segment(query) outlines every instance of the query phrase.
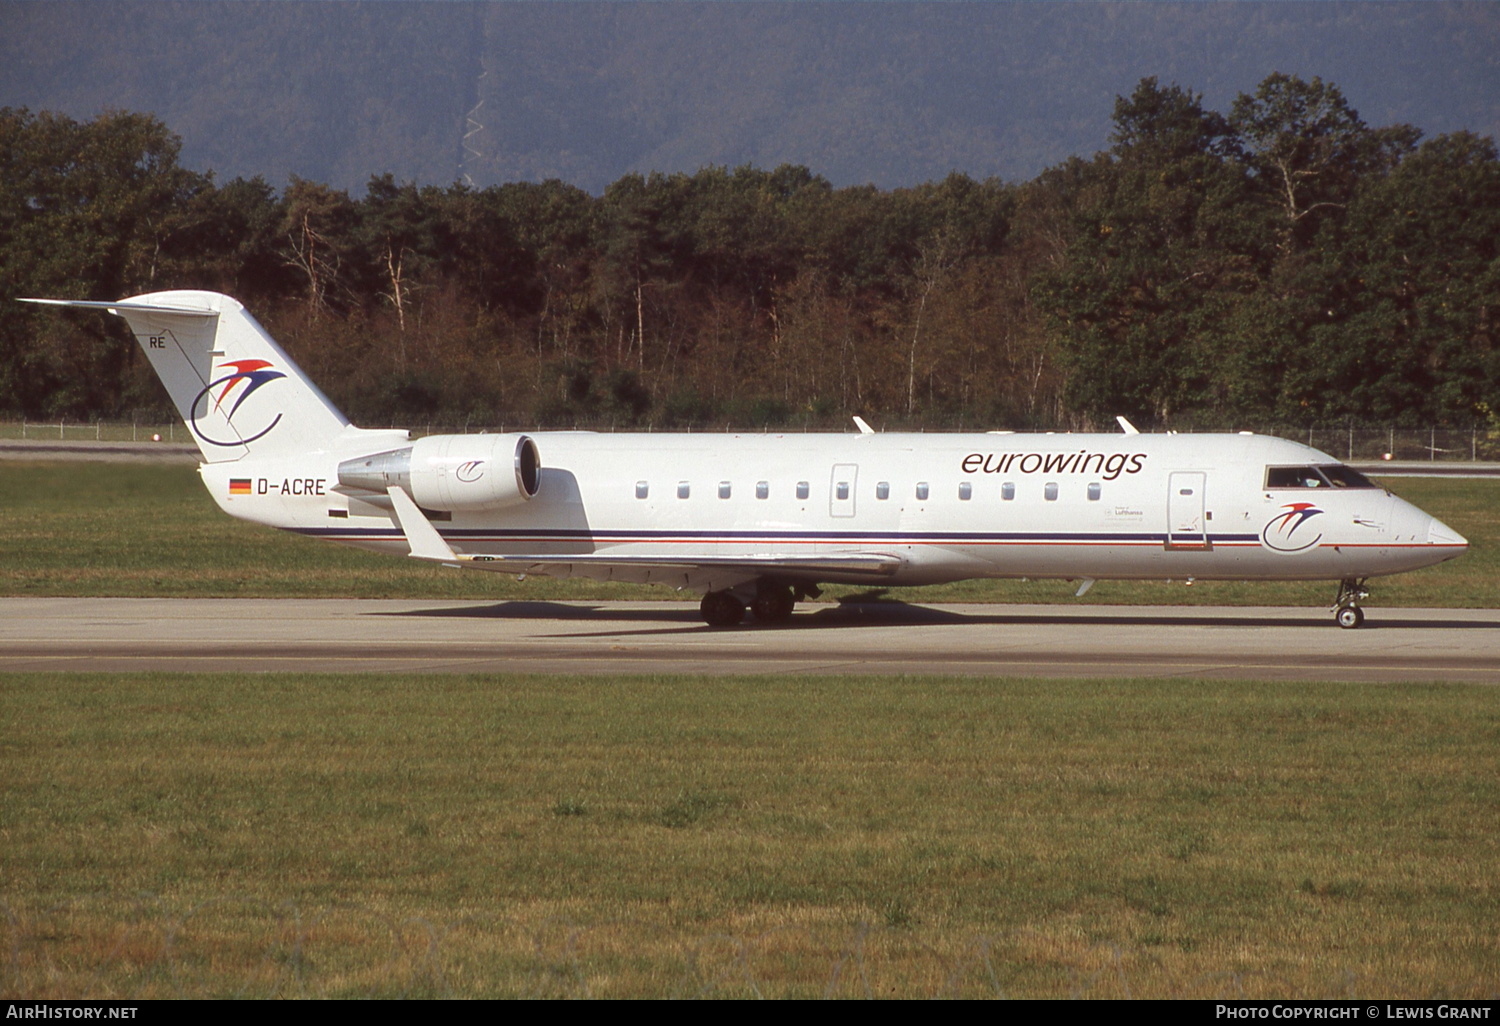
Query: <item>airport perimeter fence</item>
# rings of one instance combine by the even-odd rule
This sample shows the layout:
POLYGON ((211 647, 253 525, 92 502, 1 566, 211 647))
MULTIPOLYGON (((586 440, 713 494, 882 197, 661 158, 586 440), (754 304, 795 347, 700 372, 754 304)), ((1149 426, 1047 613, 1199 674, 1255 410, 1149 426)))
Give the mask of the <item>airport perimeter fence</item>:
MULTIPOLYGON (((1272 425, 1253 427, 1255 433, 1293 439, 1349 462, 1405 461, 1500 461, 1500 428, 1492 426, 1402 428, 1359 426, 1307 427, 1272 425)), ((75 421, 64 419, 45 421, 0 421, 0 439, 82 442, 189 442, 192 438, 181 422, 159 420, 75 421)), ((424 421, 361 426, 408 429, 416 437, 433 434, 476 434, 551 430, 650 431, 653 427, 623 427, 605 423, 542 427, 534 424, 424 421)), ((701 433, 803 433, 804 428, 729 428, 706 430, 701 433)))
POLYGON ((79 421, 62 418, 57 420, 39 421, 0 421, 0 439, 82 442, 88 441, 115 442, 187 442, 192 440, 183 423, 161 420, 108 421, 104 420, 79 421))
POLYGON ((1346 461, 1488 461, 1500 459, 1500 431, 1475 426, 1467 429, 1430 427, 1417 429, 1377 428, 1341 428, 1273 429, 1259 432, 1296 440, 1346 461))

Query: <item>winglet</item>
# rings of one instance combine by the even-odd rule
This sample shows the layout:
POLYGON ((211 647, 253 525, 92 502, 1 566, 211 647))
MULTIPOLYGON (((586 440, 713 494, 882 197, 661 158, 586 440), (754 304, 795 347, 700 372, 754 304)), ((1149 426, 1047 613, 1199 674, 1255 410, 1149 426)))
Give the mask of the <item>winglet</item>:
POLYGON ((410 547, 410 557, 457 564, 459 558, 413 501, 401 487, 392 485, 386 489, 392 501, 399 524, 410 547))
POLYGON ((855 415, 852 419, 861 434, 874 434, 874 431, 862 417, 855 415))
POLYGON ((1116 419, 1125 434, 1130 435, 1134 435, 1139 434, 1138 429, 1126 418, 1122 415, 1117 415, 1116 419))

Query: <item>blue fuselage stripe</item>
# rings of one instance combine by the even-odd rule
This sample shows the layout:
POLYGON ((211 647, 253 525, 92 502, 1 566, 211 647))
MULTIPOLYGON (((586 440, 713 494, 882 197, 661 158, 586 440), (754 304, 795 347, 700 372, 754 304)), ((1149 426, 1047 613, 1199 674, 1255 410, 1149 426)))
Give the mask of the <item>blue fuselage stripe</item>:
MULTIPOLYGON (((804 544, 811 542, 877 544, 1036 542, 1086 543, 1107 542, 1167 542, 1167 534, 1160 532, 915 532, 803 531, 598 530, 594 531, 567 529, 449 529, 439 529, 442 537, 456 541, 490 541, 511 543, 525 541, 606 542, 611 543, 680 541, 743 542, 777 541, 804 544)), ((296 533, 331 540, 403 540, 405 536, 398 528, 291 528, 296 533)), ((1206 540, 1219 543, 1258 542, 1257 534, 1214 534, 1206 540)), ((1183 531, 1171 537, 1198 540, 1204 536, 1183 531)))

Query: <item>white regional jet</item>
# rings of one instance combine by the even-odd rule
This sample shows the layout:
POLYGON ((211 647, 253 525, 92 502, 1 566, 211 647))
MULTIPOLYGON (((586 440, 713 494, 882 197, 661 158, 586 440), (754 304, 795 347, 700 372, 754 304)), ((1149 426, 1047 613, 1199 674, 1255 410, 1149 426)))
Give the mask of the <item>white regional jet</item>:
POLYGON ((713 626, 733 625, 750 610, 759 622, 781 622, 823 583, 914 585, 984 577, 1081 579, 1080 596, 1097 579, 1337 580, 1336 620, 1343 628, 1359 626, 1366 579, 1432 565, 1464 553, 1468 543, 1460 534, 1323 453, 1298 443, 1256 435, 1141 435, 1125 424, 1126 434, 876 434, 859 421, 859 434, 605 434, 570 432, 428 436, 353 427, 236 300, 216 293, 172 290, 111 302, 31 301, 111 311, 125 318, 203 452, 202 479, 217 504, 233 516, 318 538, 470 569, 667 584, 702 594, 702 617, 713 626))

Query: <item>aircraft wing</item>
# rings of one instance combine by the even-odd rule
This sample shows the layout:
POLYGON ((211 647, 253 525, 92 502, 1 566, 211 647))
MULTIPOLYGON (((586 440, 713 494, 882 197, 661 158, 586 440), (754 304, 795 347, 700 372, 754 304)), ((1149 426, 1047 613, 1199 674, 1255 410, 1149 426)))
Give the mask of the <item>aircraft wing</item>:
POLYGON ((611 580, 647 581, 692 583, 701 578, 718 580, 753 579, 776 570, 812 579, 822 576, 889 576, 904 564, 899 556, 875 551, 808 555, 778 553, 676 557, 665 554, 494 554, 456 553, 402 488, 392 485, 387 490, 413 557, 455 566, 500 572, 552 576, 580 576, 611 580))
POLYGON ((595 553, 573 555, 559 554, 509 555, 466 554, 440 561, 479 564, 478 568, 514 572, 546 573, 545 567, 557 568, 590 566, 628 568, 658 568, 678 571, 699 568, 742 569, 759 575, 777 569, 809 574, 824 573, 859 573, 877 576, 893 574, 903 563, 899 556, 879 553, 846 553, 812 556, 773 553, 727 556, 700 555, 687 558, 677 558, 667 555, 624 555, 595 553))
POLYGON ((448 565, 518 575, 586 578, 600 581, 657 584, 697 591, 716 591, 739 586, 770 576, 807 583, 879 581, 895 573, 903 561, 897 556, 880 553, 845 553, 820 556, 768 554, 729 556, 699 555, 685 560, 666 555, 578 554, 485 555, 468 553, 440 561, 448 565))

